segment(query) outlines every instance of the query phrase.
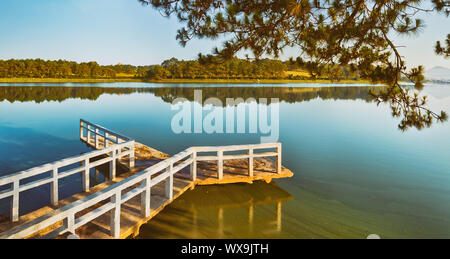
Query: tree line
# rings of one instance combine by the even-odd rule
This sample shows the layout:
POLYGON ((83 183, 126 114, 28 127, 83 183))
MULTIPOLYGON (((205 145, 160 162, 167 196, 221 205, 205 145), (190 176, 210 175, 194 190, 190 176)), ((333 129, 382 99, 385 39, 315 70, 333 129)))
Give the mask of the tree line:
POLYGON ((196 60, 180 60, 173 58, 163 61, 160 65, 140 66, 118 64, 116 65, 100 65, 96 62, 84 62, 80 63, 64 60, 48 61, 40 59, 28 59, 18 60, 14 59, 6 60, 0 60, 0 78, 47 78, 100 79, 133 78, 147 80, 176 79, 297 79, 328 79, 336 81, 341 80, 360 80, 359 74, 350 67, 329 66, 325 65, 321 68, 322 73, 317 73, 317 68, 312 68, 311 64, 297 60, 290 59, 286 61, 271 59, 266 59, 252 60, 235 58, 219 62, 207 62, 200 57, 196 60))
POLYGON ((166 60, 159 65, 150 66, 145 78, 157 80, 164 79, 288 79, 293 80, 316 79, 323 79, 335 81, 344 80, 359 80, 362 78, 354 67, 323 64, 317 67, 310 62, 306 62, 298 58, 296 59, 291 58, 285 61, 265 58, 256 60, 240 59, 235 57, 228 60, 214 61, 214 58, 201 56, 196 60, 190 60, 186 61, 173 58, 166 60))
POLYGON ((265 59, 254 61, 243 59, 235 58, 222 62, 204 62, 200 59, 196 60, 179 60, 175 58, 168 59, 170 60, 166 60, 160 65, 155 65, 150 67, 147 73, 147 78, 159 80, 160 79, 245 79, 276 79, 283 78, 287 69, 287 65, 283 62, 279 60, 265 59))
POLYGON ((21 60, 11 59, 9 60, 0 60, 0 78, 93 78, 107 78, 130 77, 144 76, 146 69, 143 67, 138 67, 130 65, 122 65, 122 64, 102 66, 95 62, 84 62, 80 63, 64 60, 48 61, 40 59, 25 59, 21 60))

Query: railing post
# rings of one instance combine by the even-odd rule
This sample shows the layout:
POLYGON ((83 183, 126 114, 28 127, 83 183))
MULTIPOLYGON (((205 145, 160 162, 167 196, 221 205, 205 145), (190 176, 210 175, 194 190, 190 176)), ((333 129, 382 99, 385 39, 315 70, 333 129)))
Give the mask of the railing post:
POLYGON ((69 232, 75 234, 75 232, 74 225, 75 221, 74 217, 75 218, 74 214, 70 214, 65 218, 63 220, 63 224, 65 229, 69 232))
POLYGON ((119 190, 111 197, 111 201, 115 206, 116 207, 111 210, 111 214, 110 225, 111 235, 115 238, 119 238, 120 236, 120 222, 121 202, 121 190, 119 190))
POLYGON ((150 216, 151 195, 151 178, 149 175, 144 181, 145 190, 141 193, 141 215, 146 218, 150 216))
POLYGON ((217 167, 218 173, 218 179, 221 180, 223 179, 223 151, 217 151, 218 159, 217 167))
POLYGON ((197 160, 196 162, 197 156, 197 151, 194 150, 192 154, 191 153, 191 158, 193 159, 192 163, 190 167, 190 176, 192 181, 195 181, 197 176, 197 160))
POLYGON ((91 135, 90 126, 91 125, 87 124, 86 125, 87 131, 86 129, 87 133, 87 143, 90 144, 91 135))
POLYGON ((95 130, 95 139, 94 137, 95 141, 95 148, 96 150, 99 146, 99 137, 98 139, 99 134, 99 130, 97 127, 95 130))
POLYGON ((130 169, 135 167, 135 142, 133 141, 130 148, 131 152, 129 156, 129 167, 130 169))
POLYGON ((13 222, 17 222, 19 219, 19 180, 14 180, 12 188, 13 192, 13 194, 11 198, 11 215, 10 215, 12 223, 13 222))
POLYGON ((84 162, 83 161, 84 169, 83 175, 82 177, 83 187, 83 191, 88 192, 90 188, 90 173, 89 162, 89 158, 86 158, 84 162))
POLYGON ((108 133, 107 132, 103 132, 105 133, 104 140, 104 148, 107 148, 108 146, 108 133))
MULTIPOLYGON (((116 144, 120 144, 120 138, 116 136, 116 144)), ((118 151, 118 155, 120 156, 122 152, 122 148, 121 147, 118 151)))
POLYGON ((84 138, 83 137, 83 123, 80 119, 80 139, 84 138))
POLYGON ((277 146, 277 154, 278 152, 277 159, 277 173, 280 174, 281 174, 282 170, 282 147, 281 143, 278 143, 277 146))
POLYGON ((253 150, 251 147, 248 151, 249 158, 248 159, 248 167, 249 177, 253 177, 253 166, 254 168, 253 161, 254 161, 253 156, 253 150))
POLYGON ((111 155, 112 159, 110 162, 109 167, 109 177, 111 181, 116 178, 116 150, 113 150, 110 155, 111 155))
POLYGON ((166 167, 166 172, 170 173, 168 174, 170 175, 166 178, 165 187, 165 196, 170 200, 174 199, 173 198, 173 175, 172 171, 173 167, 173 164, 169 164, 171 165, 167 168, 166 167))
POLYGON ((52 176, 53 180, 51 183, 51 202, 54 206, 55 205, 57 204, 59 199, 58 196, 58 168, 56 167, 54 167, 52 171, 52 176))

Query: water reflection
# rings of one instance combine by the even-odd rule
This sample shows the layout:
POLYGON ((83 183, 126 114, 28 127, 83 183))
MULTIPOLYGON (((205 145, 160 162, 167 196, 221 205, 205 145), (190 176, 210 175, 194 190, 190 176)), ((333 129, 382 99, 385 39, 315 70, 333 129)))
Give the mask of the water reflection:
MULTIPOLYGON (((236 237, 341 238, 366 238, 368 234, 377 233, 383 238, 450 238, 450 159, 450 123, 444 123, 422 131, 413 130, 403 133, 398 130, 396 119, 391 117, 388 107, 367 102, 368 87, 336 87, 318 88, 300 87, 230 88, 183 87, 171 89, 166 85, 160 89, 139 89, 140 85, 120 84, 120 89, 106 87, 78 89, 68 87, 37 87, 36 94, 20 88, 0 87, 0 124, 6 127, 27 128, 38 134, 45 132, 46 149, 37 149, 37 143, 30 139, 21 138, 20 133, 14 138, 0 130, 0 138, 12 141, 0 145, 2 168, 13 171, 18 162, 13 160, 14 154, 22 155, 21 161, 44 161, 53 148, 64 143, 75 143, 73 152, 64 144, 65 151, 73 156, 86 148, 79 140, 78 119, 84 118, 133 137, 140 142, 169 154, 175 154, 190 146, 225 145, 259 143, 260 134, 174 134, 170 127, 174 113, 169 102, 175 97, 192 98, 193 89, 203 89, 203 97, 280 97, 280 140, 283 144, 283 164, 295 173, 294 177, 276 181, 279 186, 294 196, 292 200, 281 202, 281 232, 276 232, 277 202, 251 206, 247 203, 239 207, 225 208, 219 214, 219 207, 194 210, 206 202, 221 201, 225 196, 232 203, 248 196, 248 191, 256 185, 239 187, 221 186, 217 195, 211 196, 206 191, 213 187, 197 188, 192 192, 188 192, 174 202, 176 207, 169 206, 156 217, 155 222, 143 227, 140 234, 146 237, 218 237, 219 215, 222 219, 222 236, 232 238, 236 237), (27 151, 22 154, 8 151, 15 150, 18 143, 27 151), (54 91, 62 91, 67 96, 59 100, 54 91), (182 205, 189 202, 197 204, 193 208, 182 205), (248 224, 253 213, 253 230, 248 224), (196 226, 196 234, 189 233, 196 226), (195 210, 197 221, 193 221, 195 210), (167 215, 179 215, 174 218, 167 215)), ((429 96, 429 103, 433 110, 450 110, 450 88, 446 86, 428 86, 422 91, 429 96)), ((255 196, 268 191, 261 189, 251 193, 255 196)), ((48 198, 48 193, 30 198, 48 198)))
POLYGON ((164 209, 164 212, 159 214, 148 223, 142 226, 138 238, 248 238, 275 237, 283 235, 282 214, 284 202, 294 199, 291 195, 274 183, 255 182, 254 184, 240 184, 208 186, 200 186, 193 190, 184 194, 164 209))
POLYGON ((377 92, 385 88, 381 86, 365 87, 356 86, 352 87, 222 87, 218 88, 204 87, 169 87, 147 88, 126 88, 90 87, 24 86, 8 86, 4 87, 0 87, 0 102, 4 101, 15 102, 28 102, 33 101, 37 103, 48 101, 56 101, 61 102, 68 99, 78 99, 97 100, 100 96, 105 94, 114 95, 120 95, 138 93, 152 93, 166 102, 171 104, 174 99, 182 97, 194 102, 194 90, 199 89, 203 91, 203 101, 208 98, 213 96, 220 99, 222 103, 226 103, 226 98, 236 98, 240 97, 246 99, 251 97, 256 99, 263 98, 278 98, 282 101, 289 103, 301 102, 319 98, 324 100, 331 99, 355 100, 358 99, 370 101, 369 91, 377 92))

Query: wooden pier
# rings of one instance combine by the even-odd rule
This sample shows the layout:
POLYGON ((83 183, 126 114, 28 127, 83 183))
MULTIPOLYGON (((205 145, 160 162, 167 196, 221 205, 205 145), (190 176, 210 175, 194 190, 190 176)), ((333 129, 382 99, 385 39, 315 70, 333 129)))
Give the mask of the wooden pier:
POLYGON ((275 178, 291 177, 293 173, 281 165, 282 143, 204 147, 191 147, 171 157, 164 153, 141 144, 128 137, 84 120, 80 120, 80 140, 97 150, 88 153, 47 164, 0 178, 0 186, 7 190, 0 191, 0 199, 11 198, 11 207, 9 219, 0 223, 0 238, 61 238, 72 234, 80 238, 125 238, 138 235, 140 226, 148 221, 179 196, 198 185, 222 184, 242 182, 249 183, 260 180, 268 182, 275 178), (51 204, 25 215, 20 215, 19 204, 20 193, 50 183, 51 204), (58 200, 58 179, 79 173, 82 179, 83 192, 62 200, 58 200), (107 180, 95 186, 90 185, 91 168, 107 168, 107 180))

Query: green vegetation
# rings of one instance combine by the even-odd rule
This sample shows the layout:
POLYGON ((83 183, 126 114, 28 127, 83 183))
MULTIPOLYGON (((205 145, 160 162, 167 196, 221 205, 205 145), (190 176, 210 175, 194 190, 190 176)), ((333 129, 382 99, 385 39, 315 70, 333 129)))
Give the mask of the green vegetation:
POLYGON ((344 80, 351 83, 361 82, 358 72, 352 70, 348 67, 340 67, 336 66, 331 70, 328 65, 320 72, 313 72, 305 65, 293 60, 283 61, 271 59, 250 60, 235 58, 222 62, 204 62, 201 58, 197 60, 179 60, 175 58, 163 61, 161 65, 141 66, 124 65, 120 64, 116 65, 102 66, 95 62, 81 63, 61 60, 55 61, 46 61, 39 59, 16 60, 12 59, 4 61, 0 60, 0 82, 47 82, 51 83, 74 82, 84 83, 137 81, 168 82, 226 82, 251 83, 263 81, 269 83, 294 82, 298 80, 305 82, 331 82, 344 80))
POLYGON ((143 67, 138 67, 130 65, 117 64, 117 65, 102 66, 95 62, 87 62, 79 63, 71 61, 60 60, 54 61, 47 61, 40 59, 33 59, 19 60, 11 59, 9 60, 0 60, 0 78, 29 78, 40 79, 40 78, 53 79, 112 79, 131 78, 140 76, 144 76, 146 69, 143 67))
POLYGON ((435 53, 438 55, 444 56, 446 58, 450 58, 450 34, 448 34, 446 39, 445 42, 445 46, 443 47, 441 46, 441 42, 439 41, 436 42, 435 49, 435 53))
POLYGON ((259 59, 251 61, 246 59, 233 58, 219 62, 210 62, 206 61, 200 56, 198 60, 185 61, 174 58, 165 61, 160 65, 150 66, 145 78, 150 80, 173 79, 255 79, 314 80, 318 79, 331 81, 350 80, 360 80, 359 75, 357 71, 352 71, 350 67, 343 67, 335 66, 332 68, 329 66, 325 66, 319 72, 315 71, 311 71, 307 65, 293 60, 283 61, 271 59, 259 59))
POLYGON ((106 78, 102 79, 88 78, 0 78, 0 83, 101 83, 124 82, 142 82, 142 80, 137 78, 106 78))
POLYGON ((286 64, 278 60, 265 59, 251 62, 247 60, 235 58, 219 63, 206 63, 199 60, 181 61, 173 57, 172 59, 164 61, 161 65, 151 66, 147 74, 147 79, 164 79, 168 78, 175 79, 280 79, 285 78, 285 72, 287 68, 286 64))
POLYGON ((327 79, 291 79, 287 78, 273 79, 250 79, 230 78, 226 79, 214 78, 212 79, 158 79, 160 80, 152 79, 146 79, 145 82, 166 83, 188 83, 205 84, 209 83, 236 84, 276 84, 299 83, 331 83, 354 84, 373 84, 373 82, 366 80, 343 80, 335 81, 327 79))
MULTIPOLYGON (((418 97, 417 93, 404 88, 399 83, 403 76, 416 83, 419 91, 423 86, 422 66, 408 71, 403 56, 398 52, 399 44, 394 43, 394 35, 405 35, 418 34, 425 24, 419 17, 425 13, 450 15, 450 0, 434 0, 427 2, 416 0, 300 0, 261 1, 257 0, 233 1, 225 0, 203 1, 171 0, 139 0, 141 4, 151 6, 166 17, 176 17, 182 26, 177 32, 176 38, 183 47, 193 39, 208 39, 212 40, 223 39, 222 47, 214 48, 212 55, 199 55, 202 62, 214 63, 229 60, 242 51, 251 54, 256 61, 265 56, 278 58, 285 48, 296 48, 299 56, 291 59, 314 75, 321 76, 325 69, 327 75, 334 75, 343 68, 349 68, 351 72, 357 72, 361 78, 368 79, 374 82, 383 82, 391 87, 384 92, 373 95, 376 103, 389 103, 394 117, 403 117, 398 128, 404 131, 411 127, 419 129, 430 127, 433 121, 442 122, 449 118, 444 111, 437 113, 426 107, 427 101, 426 97, 418 97)), ((438 42, 435 47, 435 52, 446 57, 449 49, 438 42)))

